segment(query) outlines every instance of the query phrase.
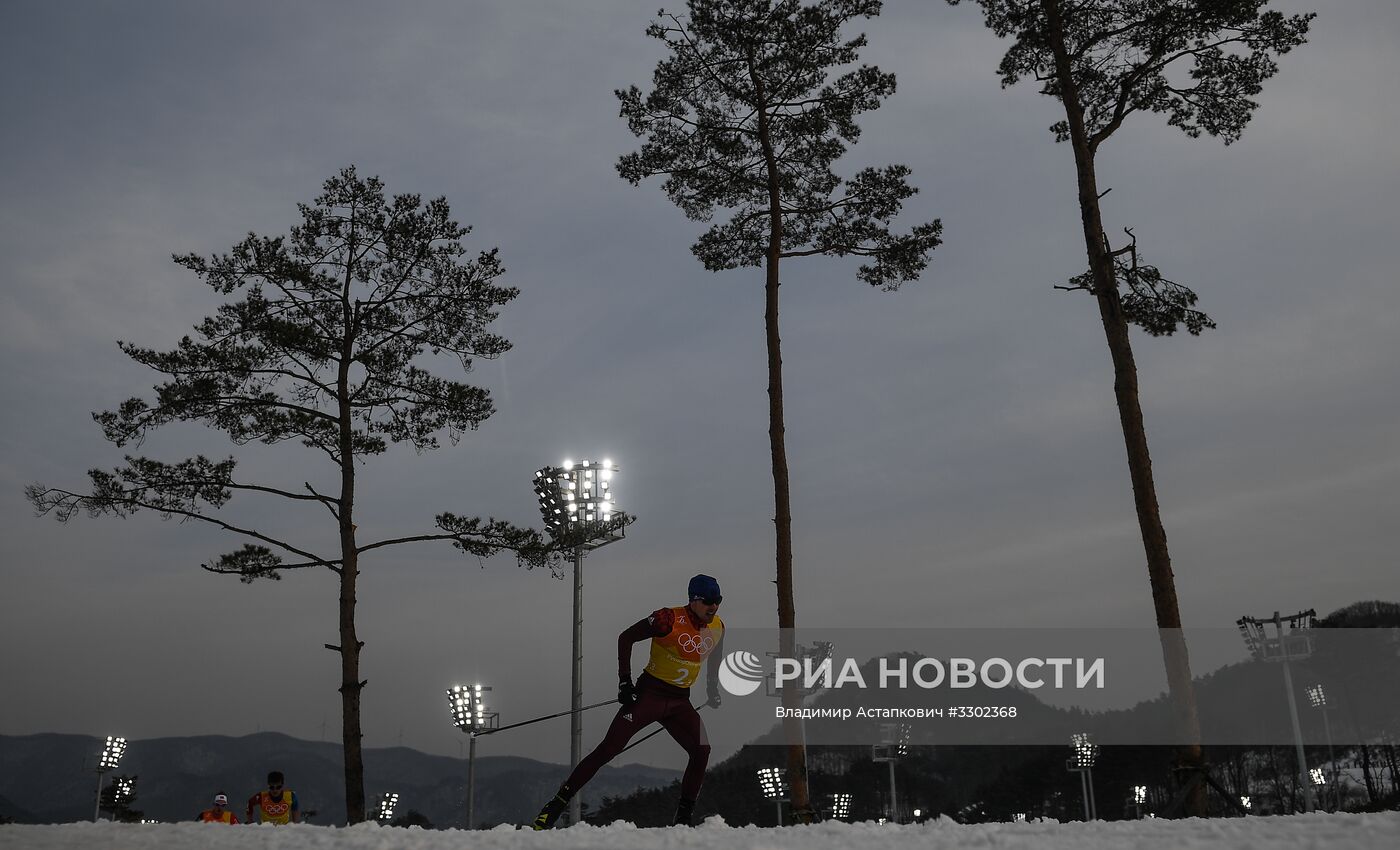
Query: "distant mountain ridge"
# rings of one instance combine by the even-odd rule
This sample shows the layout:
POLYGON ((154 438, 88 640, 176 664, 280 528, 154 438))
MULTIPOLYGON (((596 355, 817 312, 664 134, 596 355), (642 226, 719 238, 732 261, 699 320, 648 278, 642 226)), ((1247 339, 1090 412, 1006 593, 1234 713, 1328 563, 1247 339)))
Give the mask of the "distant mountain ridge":
MULTIPOLYGON (((263 787, 268 770, 282 770, 304 810, 313 810, 312 823, 335 824, 345 823, 344 780, 339 742, 309 742, 278 733, 265 732, 241 737, 203 736, 133 740, 117 773, 139 776, 133 808, 161 822, 191 820, 209 805, 214 793, 226 793, 236 814, 242 820, 246 799, 263 787)), ((0 736, 0 817, 23 823, 57 823, 92 819, 98 780, 94 768, 102 740, 88 736, 50 733, 24 736, 0 736)), ((433 755, 402 747, 365 749, 366 795, 372 809, 381 791, 400 793, 399 814, 416 809, 439 827, 464 827, 467 760, 433 755)), ((476 819, 479 826, 505 822, 523 823, 531 819, 567 773, 567 766, 510 756, 479 756, 476 761, 476 819)), ((626 795, 641 788, 665 786, 679 778, 679 771, 635 765, 605 768, 589 786, 587 800, 626 795)))

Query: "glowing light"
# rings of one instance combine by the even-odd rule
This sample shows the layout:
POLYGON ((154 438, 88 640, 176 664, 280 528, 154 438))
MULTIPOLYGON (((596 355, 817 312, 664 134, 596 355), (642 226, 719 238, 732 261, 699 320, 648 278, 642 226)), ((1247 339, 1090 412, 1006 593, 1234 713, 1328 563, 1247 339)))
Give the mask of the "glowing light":
POLYGON ((446 691, 454 725, 466 732, 490 728, 490 721, 497 717, 484 706, 484 692, 492 689, 479 685, 454 685, 446 691))
POLYGON ((391 820, 399 799, 399 794, 395 792, 384 792, 381 796, 379 803, 379 814, 377 819, 381 821, 387 821, 391 820))
POLYGON ((757 772, 760 785, 764 797, 770 799, 779 799, 785 797, 787 790, 785 777, 786 769, 775 767, 759 768, 757 772))
POLYGON ((835 793, 830 796, 831 800, 830 811, 831 809, 833 819, 843 820, 849 818, 853 799, 853 795, 849 793, 835 793))
POLYGON ((127 740, 123 737, 107 736, 105 746, 100 758, 97 770, 103 772, 116 768, 121 760, 127 747, 127 740))
POLYGON ((1075 767, 1084 768, 1092 768, 1097 758, 1098 746, 1094 744, 1090 733, 1073 733, 1072 738, 1073 762, 1075 767))

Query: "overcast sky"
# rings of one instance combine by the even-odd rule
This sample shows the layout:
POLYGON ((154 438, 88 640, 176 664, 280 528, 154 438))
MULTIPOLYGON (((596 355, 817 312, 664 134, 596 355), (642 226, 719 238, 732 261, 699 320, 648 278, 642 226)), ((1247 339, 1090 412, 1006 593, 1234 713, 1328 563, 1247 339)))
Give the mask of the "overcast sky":
MULTIPOLYGON (((167 348, 219 302, 169 255, 225 251, 247 233, 284 234, 327 177, 351 163, 396 191, 447 197, 473 251, 497 246, 519 296, 496 324, 516 349, 472 374, 494 394, 499 412, 458 445, 422 456, 398 448, 361 466, 358 519, 365 539, 421 531, 440 510, 537 523, 531 473, 566 457, 613 457, 619 504, 641 517, 625 540, 586 561, 586 699, 612 697, 615 634, 656 606, 683 603, 686 578, 700 570, 719 577, 731 626, 775 624, 761 270, 707 273, 688 251, 699 232, 651 182, 636 189, 615 176, 614 161, 638 145, 618 116, 614 88, 647 83, 661 52, 643 33, 657 0, 368 3, 6 2, 0 10, 0 397, 0 733, 64 732, 145 737, 266 730, 336 740, 339 722, 335 576, 314 570, 248 586, 196 566, 242 542, 201 524, 79 517, 66 526, 34 516, 21 491, 30 482, 81 488, 87 468, 121 462, 88 415, 149 391, 157 377, 119 354, 116 339, 167 348)), ((862 121, 864 137, 839 168, 906 162, 919 189, 900 225, 942 217, 946 236, 921 280, 885 294, 855 280, 855 261, 813 259, 785 264, 782 314, 798 624, 848 627, 1150 625, 1152 610, 1103 336, 1091 297, 1051 288, 1084 268, 1070 149, 1050 137, 1056 104, 1027 85, 1001 90, 994 70, 1003 50, 971 4, 892 0, 867 31, 865 59, 898 74, 899 93, 862 121)), ((1155 116, 1130 121, 1099 155, 1108 229, 1135 228, 1145 260, 1196 291, 1219 327, 1199 338, 1135 339, 1146 421, 1185 623, 1228 628, 1236 617, 1399 597, 1394 536, 1400 499, 1400 294, 1395 271, 1400 6, 1391 0, 1285 1, 1285 12, 1321 8, 1309 44, 1285 58, 1242 142, 1193 141, 1155 116)), ((429 544, 378 551, 364 561, 358 618, 363 650, 365 744, 456 754, 463 739, 447 719, 443 689, 457 680, 493 683, 504 723, 568 708, 571 585, 501 557, 482 563, 429 544)), ((141 451, 161 459, 236 451, 246 475, 294 488, 332 473, 298 447, 234 449, 220 433, 191 426, 155 433, 141 451)), ((230 513, 313 543, 332 539, 326 516, 238 497, 230 513)), ((489 741, 480 751, 567 760, 566 721, 489 741)), ((654 763, 679 764, 676 747, 661 738, 633 752, 654 763)), ((590 714, 588 747, 609 718, 590 714)))

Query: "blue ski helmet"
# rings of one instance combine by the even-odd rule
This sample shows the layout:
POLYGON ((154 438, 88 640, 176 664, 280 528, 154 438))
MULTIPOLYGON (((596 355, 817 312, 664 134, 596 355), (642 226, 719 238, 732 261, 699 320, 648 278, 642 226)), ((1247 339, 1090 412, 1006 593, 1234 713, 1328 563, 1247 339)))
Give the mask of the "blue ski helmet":
POLYGON ((699 574, 690 579, 688 587, 688 595, 690 599, 718 600, 722 598, 719 583, 715 578, 703 574, 699 574))

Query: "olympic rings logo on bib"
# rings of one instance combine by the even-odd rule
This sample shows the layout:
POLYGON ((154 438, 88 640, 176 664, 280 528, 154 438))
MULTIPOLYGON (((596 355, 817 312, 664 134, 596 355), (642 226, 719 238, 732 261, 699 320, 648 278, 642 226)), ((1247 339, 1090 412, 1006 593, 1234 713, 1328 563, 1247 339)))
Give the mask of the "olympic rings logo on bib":
POLYGON ((702 636, 695 634, 685 633, 677 641, 678 647, 684 652, 702 655, 707 654, 713 647, 713 639, 709 636, 702 636))

